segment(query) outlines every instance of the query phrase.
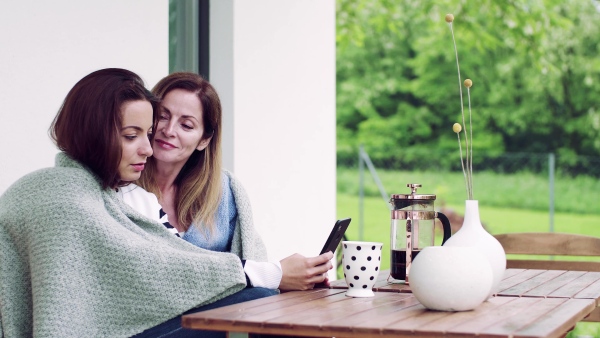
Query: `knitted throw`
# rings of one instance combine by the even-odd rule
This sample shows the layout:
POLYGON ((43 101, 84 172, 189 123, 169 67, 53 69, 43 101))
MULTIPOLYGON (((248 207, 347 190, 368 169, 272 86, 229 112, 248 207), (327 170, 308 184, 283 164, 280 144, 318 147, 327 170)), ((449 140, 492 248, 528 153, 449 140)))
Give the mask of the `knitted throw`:
POLYGON ((257 261, 266 261, 268 257, 265 245, 253 225, 253 217, 249 199, 241 183, 229 172, 225 171, 223 174, 228 175, 230 179, 230 186, 232 190, 238 215, 237 222, 233 238, 231 251, 236 254, 241 258, 246 260, 249 259, 257 261))
MULTIPOLYGON (((235 254, 214 252, 201 249, 172 235, 159 223, 146 218, 122 202, 112 189, 102 190, 97 178, 77 162, 59 152, 54 168, 43 169, 27 175, 11 186, 0 198, 0 337, 123 337, 132 335, 159 324, 192 308, 212 302, 245 288, 245 277, 240 260, 235 254)), ((234 239, 233 246, 237 254, 263 255, 264 246, 255 252, 245 244, 261 243, 254 232, 240 232, 234 239)), ((237 204, 240 209, 240 222, 251 222, 251 213, 243 211, 246 206, 237 204)))

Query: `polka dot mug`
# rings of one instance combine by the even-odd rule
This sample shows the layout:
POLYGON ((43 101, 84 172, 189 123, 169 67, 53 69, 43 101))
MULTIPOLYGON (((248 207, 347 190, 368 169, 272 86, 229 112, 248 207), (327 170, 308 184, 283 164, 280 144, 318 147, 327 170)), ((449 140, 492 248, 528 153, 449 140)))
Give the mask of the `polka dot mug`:
POLYGON ((342 241, 342 260, 344 275, 348 288, 345 296, 356 297, 374 297, 372 289, 377 279, 380 268, 382 248, 383 244, 378 242, 342 241))

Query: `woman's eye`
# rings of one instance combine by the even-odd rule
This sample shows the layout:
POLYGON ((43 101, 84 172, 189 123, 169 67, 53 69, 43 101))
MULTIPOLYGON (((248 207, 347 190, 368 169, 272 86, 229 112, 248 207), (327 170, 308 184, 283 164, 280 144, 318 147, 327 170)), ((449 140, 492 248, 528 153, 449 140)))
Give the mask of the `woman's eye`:
POLYGON ((168 116, 165 114, 161 114, 159 118, 161 120, 168 120, 168 116))
POLYGON ((138 136, 136 135, 124 135, 124 137, 128 140, 133 140, 138 136))
POLYGON ((182 124, 182 127, 185 129, 189 129, 187 130, 192 129, 193 129, 193 126, 186 124, 182 124))

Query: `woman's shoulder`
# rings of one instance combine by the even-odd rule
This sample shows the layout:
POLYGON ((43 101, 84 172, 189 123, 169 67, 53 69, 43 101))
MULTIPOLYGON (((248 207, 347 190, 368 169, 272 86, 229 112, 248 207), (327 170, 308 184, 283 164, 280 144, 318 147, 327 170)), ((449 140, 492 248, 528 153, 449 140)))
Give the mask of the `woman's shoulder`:
POLYGON ((221 180, 223 185, 229 185, 231 180, 233 179, 233 175, 230 171, 223 169, 221 172, 221 180))
POLYGON ((245 198, 246 192, 240 180, 236 178, 234 174, 227 170, 223 170, 221 175, 223 194, 227 194, 231 195, 235 198, 245 198))
POLYGON ((72 203, 83 200, 92 196, 97 199, 101 193, 101 187, 96 178, 84 169, 68 167, 53 167, 40 169, 25 175, 13 183, 2 195, 0 200, 4 203, 8 204, 13 202, 24 208, 36 208, 36 205, 61 205, 67 203, 72 203))
POLYGON ((55 166, 50 168, 41 169, 25 177, 25 179, 33 182, 41 187, 60 193, 78 192, 82 194, 86 192, 100 193, 103 189, 100 181, 97 176, 79 162, 74 160, 64 153, 60 152, 55 156, 55 166))
POLYGON ((249 198, 245 189, 239 179, 238 179, 230 172, 226 170, 223 170, 222 179, 225 188, 227 186, 227 193, 231 194, 239 211, 240 208, 244 209, 247 206, 249 206, 249 198))
POLYGON ((226 201, 232 199, 233 199, 232 182, 232 175, 229 171, 225 170, 222 170, 221 175, 221 199, 226 201))
POLYGON ((228 187, 233 190, 239 189, 243 189, 242 183, 240 181, 233 173, 223 168, 222 172, 221 179, 223 187, 228 187))
POLYGON ((39 192, 46 190, 59 191, 78 189, 85 186, 89 186, 100 187, 99 183, 91 173, 84 169, 68 167, 50 167, 36 170, 23 176, 13 183, 9 189, 19 190, 32 188, 39 192))

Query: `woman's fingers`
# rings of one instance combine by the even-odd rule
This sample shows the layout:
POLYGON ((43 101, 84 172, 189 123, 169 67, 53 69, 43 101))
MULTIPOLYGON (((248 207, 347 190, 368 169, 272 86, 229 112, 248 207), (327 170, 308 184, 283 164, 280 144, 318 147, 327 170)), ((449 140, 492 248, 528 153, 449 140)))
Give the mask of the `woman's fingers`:
POLYGON ((307 262, 309 266, 318 266, 330 261, 333 257, 333 253, 330 251, 315 257, 307 258, 307 262))
POLYGON ((328 270, 332 269, 333 265, 330 261, 333 257, 333 253, 329 252, 315 257, 305 257, 299 254, 295 254, 284 259, 280 262, 282 266, 283 273, 282 280, 280 284, 280 289, 291 290, 301 290, 312 289, 316 283, 320 283, 326 280, 327 276, 326 274, 328 270))
POLYGON ((312 267, 308 269, 310 275, 320 275, 325 274, 325 273, 333 268, 333 264, 329 261, 325 261, 327 262, 312 267))

